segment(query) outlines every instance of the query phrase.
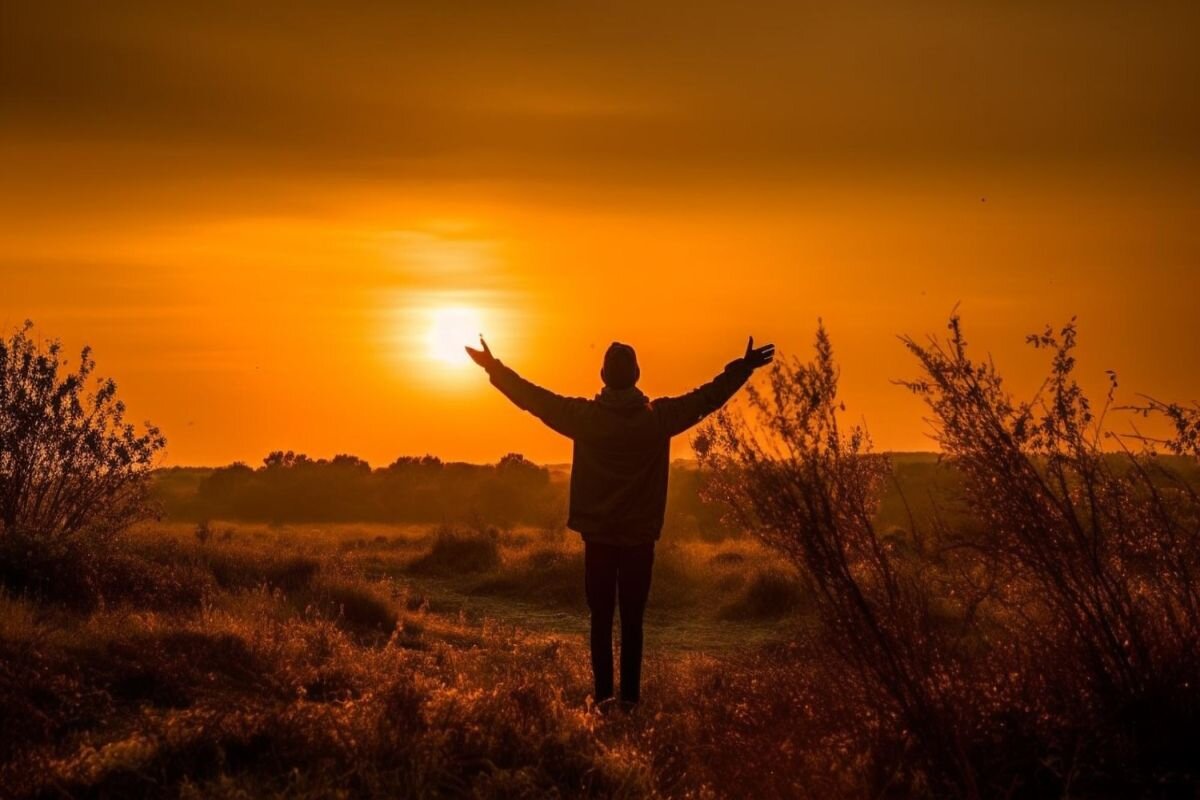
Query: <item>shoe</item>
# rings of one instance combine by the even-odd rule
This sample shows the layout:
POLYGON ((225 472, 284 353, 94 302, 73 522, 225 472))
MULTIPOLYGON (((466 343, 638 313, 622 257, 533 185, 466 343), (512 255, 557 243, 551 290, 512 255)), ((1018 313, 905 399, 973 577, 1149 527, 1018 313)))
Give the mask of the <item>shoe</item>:
POLYGON ((609 697, 594 705, 595 710, 602 716, 608 716, 620 709, 618 702, 614 697, 609 697))

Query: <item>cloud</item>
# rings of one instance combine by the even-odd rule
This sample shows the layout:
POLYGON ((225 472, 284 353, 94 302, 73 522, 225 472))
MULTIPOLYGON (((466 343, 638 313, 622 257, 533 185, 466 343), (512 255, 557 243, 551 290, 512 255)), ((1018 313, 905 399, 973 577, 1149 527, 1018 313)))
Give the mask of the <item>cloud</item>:
POLYGON ((7 13, 0 76, 9 157, 42 151, 74 168, 89 157, 120 164, 131 179, 230 178, 242 175, 376 178, 389 181, 484 180, 665 186, 697 180, 787 180, 845 163, 882 169, 967 164, 1196 160, 1200 110, 1193 101, 1200 61, 1189 34, 1200 20, 1195 4, 929 4, 847 3, 819 11, 788 3, 732 7, 725 3, 501 4, 272 3, 183 5, 138 2, 117 4, 23 4, 7 13))

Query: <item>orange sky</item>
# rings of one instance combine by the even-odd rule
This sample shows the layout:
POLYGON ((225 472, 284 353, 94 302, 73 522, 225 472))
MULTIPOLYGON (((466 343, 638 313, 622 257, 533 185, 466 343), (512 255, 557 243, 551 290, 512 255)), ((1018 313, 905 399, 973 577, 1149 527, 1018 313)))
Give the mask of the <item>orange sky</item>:
POLYGON ((1021 343, 1025 333, 1079 314, 1082 376, 1099 387, 1107 367, 1119 371, 1126 400, 1137 390, 1184 401, 1200 397, 1200 53, 1195 3, 836 3, 822 10, 791 4, 655 3, 377 4, 208 4, 187 12, 163 3, 5 5, 0 41, 0 324, 7 331, 28 317, 73 348, 91 342, 103 372, 116 377, 135 418, 151 418, 169 436, 168 464, 256 462, 270 449, 290 448, 321 456, 350 451, 382 466, 401 453, 488 461, 514 449, 540 461, 566 461, 570 445, 509 406, 472 367, 440 361, 427 333, 445 307, 478 315, 496 354, 528 377, 564 393, 593 394, 602 350, 614 338, 638 347, 647 393, 678 393, 713 375, 753 335, 805 354, 818 316, 825 318, 842 361, 844 396, 884 449, 928 449, 921 407, 889 381, 913 374, 895 334, 937 332, 958 302, 970 337, 1027 387, 1039 362, 1021 343))

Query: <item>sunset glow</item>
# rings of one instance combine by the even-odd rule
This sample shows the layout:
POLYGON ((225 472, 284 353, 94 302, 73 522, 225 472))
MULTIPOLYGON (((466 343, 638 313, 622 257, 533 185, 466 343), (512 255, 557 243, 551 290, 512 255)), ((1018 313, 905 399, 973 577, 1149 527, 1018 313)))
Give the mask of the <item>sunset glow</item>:
POLYGON ((712 376, 753 335, 790 355, 806 355, 818 317, 826 322, 843 367, 843 395, 883 449, 928 449, 921 406, 891 382, 912 372, 896 334, 936 333, 957 304, 975 345, 992 353, 1018 390, 1034 388, 1043 365, 1024 345, 1025 334, 1079 315, 1081 377, 1102 391, 1107 368, 1121 375, 1121 388, 1186 399, 1200 395, 1194 307, 1200 292, 1200 115, 1189 80, 1200 69, 1195 6, 948 6, 925 14, 878 2, 746 14, 724 4, 566 6, 551 14, 484 3, 464 9, 397 4, 342 11, 271 4, 251 19, 159 2, 112 5, 80 4, 67 14, 19 3, 0 28, 6 92, 0 150, 0 327, 8 332, 28 317, 72 351, 89 343, 132 407, 166 431, 168 464, 253 463, 280 446, 322 455, 350 451, 379 464, 408 452, 487 462, 515 449, 538 461, 565 461, 571 443, 507 409, 467 367, 461 348, 484 333, 499 358, 558 392, 589 397, 598 390, 600 355, 613 339, 636 345, 648 394, 677 394, 712 376))
POLYGON ((1083 2, 607 0, 603 2, 217 2, 3 0, 0 25, 0 789, 3 797, 586 798, 769 798, 1200 797, 1200 0, 1083 2))
POLYGON ((484 327, 483 319, 477 309, 461 306, 452 306, 432 309, 429 314, 429 326, 427 334, 428 356, 432 359, 453 366, 464 367, 470 364, 464 352, 465 345, 478 346, 478 339, 484 327))

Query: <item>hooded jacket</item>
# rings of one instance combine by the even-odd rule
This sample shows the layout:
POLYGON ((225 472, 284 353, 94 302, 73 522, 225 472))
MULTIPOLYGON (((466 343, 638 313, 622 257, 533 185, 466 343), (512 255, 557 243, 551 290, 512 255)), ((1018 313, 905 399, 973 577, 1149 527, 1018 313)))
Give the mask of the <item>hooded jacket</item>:
POLYGON ((607 387, 592 399, 559 396, 524 379, 498 361, 488 369, 491 382, 517 406, 533 414, 552 429, 573 440, 573 461, 570 483, 570 507, 567 525, 589 542, 620 545, 636 545, 656 541, 661 534, 666 507, 670 440, 724 405, 748 379, 753 370, 743 359, 737 359, 712 381, 684 395, 650 400, 636 387, 616 391, 607 387))

